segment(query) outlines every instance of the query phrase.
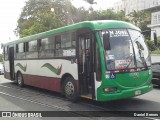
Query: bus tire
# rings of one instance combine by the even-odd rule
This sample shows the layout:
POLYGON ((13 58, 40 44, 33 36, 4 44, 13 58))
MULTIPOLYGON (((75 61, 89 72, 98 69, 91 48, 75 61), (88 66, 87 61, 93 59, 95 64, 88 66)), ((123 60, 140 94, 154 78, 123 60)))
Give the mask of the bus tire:
POLYGON ((24 83, 22 74, 19 72, 17 74, 17 82, 18 86, 23 87, 24 87, 24 83))
POLYGON ((78 97, 77 88, 75 81, 72 77, 67 77, 64 83, 63 88, 65 97, 70 100, 75 102, 76 101, 78 97))

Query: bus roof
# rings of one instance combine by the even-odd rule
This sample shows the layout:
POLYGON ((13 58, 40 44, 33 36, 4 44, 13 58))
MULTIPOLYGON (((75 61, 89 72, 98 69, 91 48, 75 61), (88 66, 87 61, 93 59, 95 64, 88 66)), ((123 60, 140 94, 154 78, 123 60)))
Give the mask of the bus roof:
POLYGON ((19 39, 5 44, 3 46, 11 45, 23 42, 31 41, 34 40, 48 37, 52 35, 54 35, 65 32, 75 30, 80 28, 84 28, 87 27, 91 29, 92 30, 101 30, 109 28, 129 28, 134 29, 140 31, 140 29, 133 25, 129 23, 123 21, 111 20, 99 20, 95 21, 86 21, 74 24, 68 26, 62 27, 55 29, 44 32, 29 36, 22 38, 19 39))

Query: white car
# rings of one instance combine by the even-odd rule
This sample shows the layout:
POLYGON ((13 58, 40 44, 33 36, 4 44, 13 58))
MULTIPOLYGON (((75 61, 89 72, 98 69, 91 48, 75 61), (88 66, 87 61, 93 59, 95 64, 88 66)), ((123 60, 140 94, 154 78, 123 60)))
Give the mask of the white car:
POLYGON ((0 74, 4 74, 4 69, 3 64, 0 64, 0 74))

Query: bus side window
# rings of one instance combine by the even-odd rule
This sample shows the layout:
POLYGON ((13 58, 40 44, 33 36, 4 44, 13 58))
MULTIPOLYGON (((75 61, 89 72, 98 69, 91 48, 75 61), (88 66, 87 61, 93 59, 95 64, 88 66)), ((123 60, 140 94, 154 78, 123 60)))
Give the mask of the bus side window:
POLYGON ((17 43, 16 45, 16 52, 17 54, 19 50, 18 45, 17 43))
POLYGON ((76 46, 76 33, 74 32, 72 32, 71 38, 72 42, 71 40, 72 44, 72 47, 75 48, 76 46))
POLYGON ((8 46, 4 47, 4 59, 7 60, 8 60, 8 46))
POLYGON ((57 36, 55 36, 55 50, 56 48, 55 53, 56 58, 57 57, 62 56, 61 47, 61 36, 59 35, 57 36))
POLYGON ((29 50, 29 45, 27 41, 25 44, 25 52, 28 52, 29 50))
POLYGON ((35 40, 27 42, 26 47, 27 52, 26 55, 27 58, 38 58, 38 53, 37 48, 38 44, 37 46, 37 40, 35 40))
POLYGON ((42 45, 41 44, 41 39, 38 39, 37 42, 38 45, 37 48, 38 51, 41 51, 42 47, 41 49, 42 45))
POLYGON ((44 38, 40 40, 38 40, 39 57, 41 58, 48 58, 53 57, 54 53, 54 48, 53 50, 54 46, 54 36, 48 38, 44 38))
POLYGON ((25 43, 19 43, 18 45, 18 49, 17 58, 20 59, 24 59, 25 57, 24 44, 25 43))

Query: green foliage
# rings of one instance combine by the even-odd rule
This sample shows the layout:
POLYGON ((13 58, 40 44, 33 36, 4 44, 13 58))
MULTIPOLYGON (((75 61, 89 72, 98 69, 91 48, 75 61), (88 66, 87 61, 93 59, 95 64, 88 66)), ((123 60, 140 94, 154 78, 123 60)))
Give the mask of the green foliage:
POLYGON ((150 14, 144 11, 139 11, 133 10, 132 12, 127 15, 130 17, 131 21, 132 22, 137 26, 138 26, 142 23, 146 21, 149 22, 150 22, 150 16, 151 18, 150 14))
POLYGON ((93 1, 95 0, 83 0, 85 1, 90 4, 92 5, 97 3, 93 1))
POLYGON ((151 54, 160 54, 160 50, 154 50, 156 51, 152 51, 151 54))
POLYGON ((2 54, 0 54, 0 62, 3 62, 3 58, 4 58, 2 54))
POLYGON ((28 0, 26 3, 26 4, 23 9, 19 19, 18 20, 18 25, 15 32, 18 32, 20 37, 24 37, 30 35, 36 34, 37 33, 42 32, 60 27, 66 25, 67 25, 72 22, 72 16, 70 16, 70 13, 72 13, 74 8, 69 0, 60 0, 62 1, 57 0, 51 1, 53 0, 28 0))
POLYGON ((154 41, 151 40, 147 40, 147 43, 150 51, 152 51, 156 50, 156 46, 154 45, 154 41))
POLYGON ((157 45, 156 47, 153 40, 147 40, 147 45, 148 43, 149 50, 155 53, 157 53, 157 51, 160 51, 160 37, 158 37, 157 45))
POLYGON ((75 23, 84 21, 88 20, 87 17, 88 19, 89 11, 87 10, 83 7, 79 8, 77 8, 76 10, 76 7, 72 13, 72 19, 74 22, 75 23))
MULTIPOLYGON (((125 13, 123 10, 117 13, 114 12, 113 9, 99 10, 95 10, 92 8, 92 4, 93 5, 97 3, 93 1, 95 0, 83 0, 87 2, 91 5, 91 6, 88 10, 83 7, 79 8, 76 8, 72 5, 71 0, 28 0, 25 5, 18 20, 18 25, 14 33, 18 33, 20 37, 23 37, 35 34, 57 28, 71 24, 88 20, 90 21, 93 20, 118 20, 130 22, 125 13)), ((150 23, 149 15, 143 11, 134 11, 129 14, 129 15, 132 19, 130 20, 135 24, 139 26, 142 30, 143 31, 148 29, 146 25, 150 23)), ((150 33, 150 32, 146 32, 145 37, 149 39, 150 33)))
POLYGON ((157 39, 157 49, 160 50, 160 35, 157 39))
POLYGON ((119 20, 129 22, 129 19, 126 17, 125 12, 126 11, 121 10, 121 11, 117 13, 118 19, 119 20))
POLYGON ((118 17, 115 12, 114 13, 112 9, 108 9, 106 10, 101 11, 100 15, 100 19, 105 20, 105 19, 110 20, 117 20, 118 18, 118 17))
POLYGON ((145 38, 149 39, 150 37, 150 28, 146 27, 148 26, 146 25, 151 23, 151 13, 150 13, 143 11, 139 11, 133 10, 132 12, 128 14, 129 17, 132 23, 136 25, 138 27, 143 31, 147 31, 147 30, 149 31, 144 33, 145 38))
POLYGON ((116 13, 111 9, 106 9, 108 10, 97 11, 93 11, 88 14, 88 20, 116 20, 129 21, 125 16, 125 12, 123 11, 119 11, 121 12, 116 13))

